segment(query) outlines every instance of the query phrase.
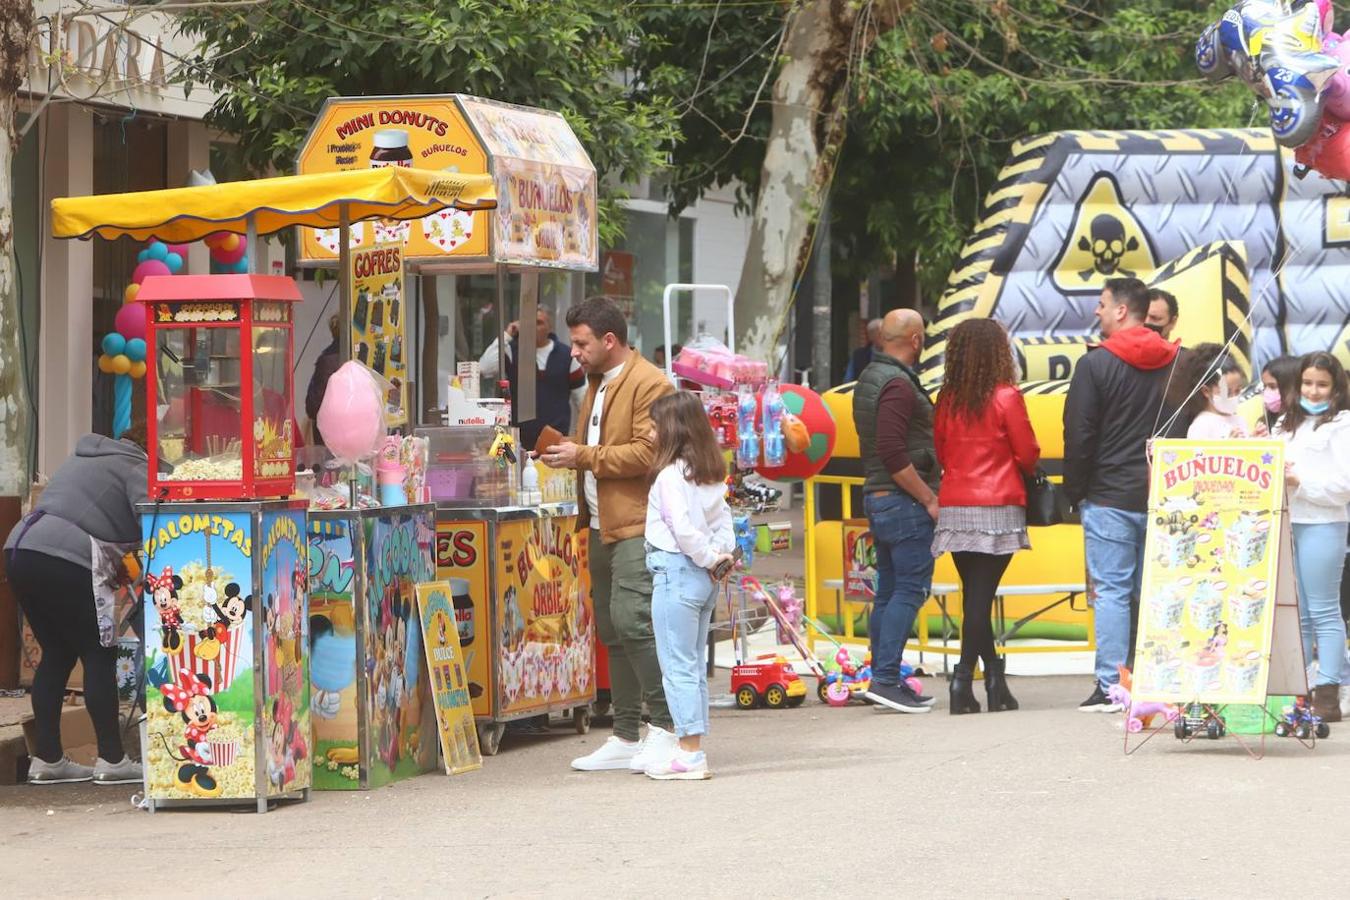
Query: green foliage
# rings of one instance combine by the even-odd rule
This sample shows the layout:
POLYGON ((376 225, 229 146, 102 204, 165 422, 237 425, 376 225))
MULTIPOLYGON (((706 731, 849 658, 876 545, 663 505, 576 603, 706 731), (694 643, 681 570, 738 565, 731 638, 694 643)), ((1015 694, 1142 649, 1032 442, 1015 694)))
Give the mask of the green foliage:
POLYGON ((671 104, 658 94, 639 96, 620 78, 636 25, 625 5, 601 0, 456 0, 393 0, 375 4, 348 0, 268 0, 256 6, 214 8, 208 4, 183 14, 185 31, 201 40, 196 74, 222 93, 209 118, 211 125, 238 136, 237 154, 249 172, 292 171, 298 150, 323 101, 330 96, 465 93, 562 112, 588 150, 601 176, 601 240, 612 238, 617 230, 614 202, 622 196, 616 186, 661 168, 675 133, 671 104))

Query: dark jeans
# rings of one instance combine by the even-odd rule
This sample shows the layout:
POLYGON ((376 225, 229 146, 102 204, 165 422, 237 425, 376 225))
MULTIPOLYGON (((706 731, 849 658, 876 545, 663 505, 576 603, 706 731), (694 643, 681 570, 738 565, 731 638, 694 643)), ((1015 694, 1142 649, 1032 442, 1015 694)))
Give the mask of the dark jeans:
POLYGON ((961 551, 952 553, 962 586, 961 653, 960 665, 972 668, 978 658, 984 661, 986 672, 995 666, 997 660, 991 616, 996 590, 1011 560, 1011 555, 995 555, 983 553, 961 551))
POLYGON ((43 653, 34 676, 32 702, 36 735, 36 756, 46 762, 57 762, 63 755, 60 731, 60 719, 67 682, 77 660, 83 664, 84 698, 97 738, 99 758, 118 763, 125 756, 119 728, 116 677, 116 648, 100 645, 90 569, 37 551, 17 550, 10 559, 8 573, 17 598, 43 653))
POLYGON ((902 655, 919 611, 929 594, 935 562, 931 551, 934 535, 934 522, 924 507, 907 494, 866 496, 864 505, 875 548, 877 572, 876 594, 869 623, 869 636, 872 659, 872 677, 877 684, 892 685, 899 683, 902 655))

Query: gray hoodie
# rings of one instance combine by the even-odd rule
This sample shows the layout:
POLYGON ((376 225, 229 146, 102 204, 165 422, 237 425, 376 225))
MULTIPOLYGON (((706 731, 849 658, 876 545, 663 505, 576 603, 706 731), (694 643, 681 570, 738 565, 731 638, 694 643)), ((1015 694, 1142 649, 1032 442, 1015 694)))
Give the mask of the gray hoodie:
POLYGON ((35 551, 92 568, 90 537, 109 543, 140 543, 141 527, 134 505, 147 499, 148 460, 146 453, 132 442, 88 433, 79 440, 74 454, 66 460, 51 478, 34 509, 45 513, 24 532, 25 522, 19 521, 3 546, 6 551, 14 549, 21 533, 23 537, 18 549, 35 551))

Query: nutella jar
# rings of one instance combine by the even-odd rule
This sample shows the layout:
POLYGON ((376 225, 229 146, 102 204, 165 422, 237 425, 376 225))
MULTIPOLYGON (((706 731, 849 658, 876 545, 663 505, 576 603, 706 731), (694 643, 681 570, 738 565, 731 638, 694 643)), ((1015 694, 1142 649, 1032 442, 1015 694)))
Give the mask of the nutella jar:
POLYGON ((412 167, 413 156, 409 146, 409 137, 406 131, 393 129, 377 131, 373 136, 373 147, 370 158, 370 168, 376 168, 391 166, 412 167))

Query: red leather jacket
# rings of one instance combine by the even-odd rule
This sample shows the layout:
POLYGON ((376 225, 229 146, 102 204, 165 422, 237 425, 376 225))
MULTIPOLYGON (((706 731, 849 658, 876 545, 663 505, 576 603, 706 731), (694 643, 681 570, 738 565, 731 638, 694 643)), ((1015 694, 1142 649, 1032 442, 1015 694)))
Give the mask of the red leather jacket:
POLYGON ((952 415, 940 398, 936 412, 934 430, 935 450, 943 472, 938 499, 941 506, 995 506, 1024 505, 1027 499, 1023 477, 1033 473, 1040 456, 1040 451, 1021 392, 1011 385, 999 385, 979 415, 967 418, 952 415))

